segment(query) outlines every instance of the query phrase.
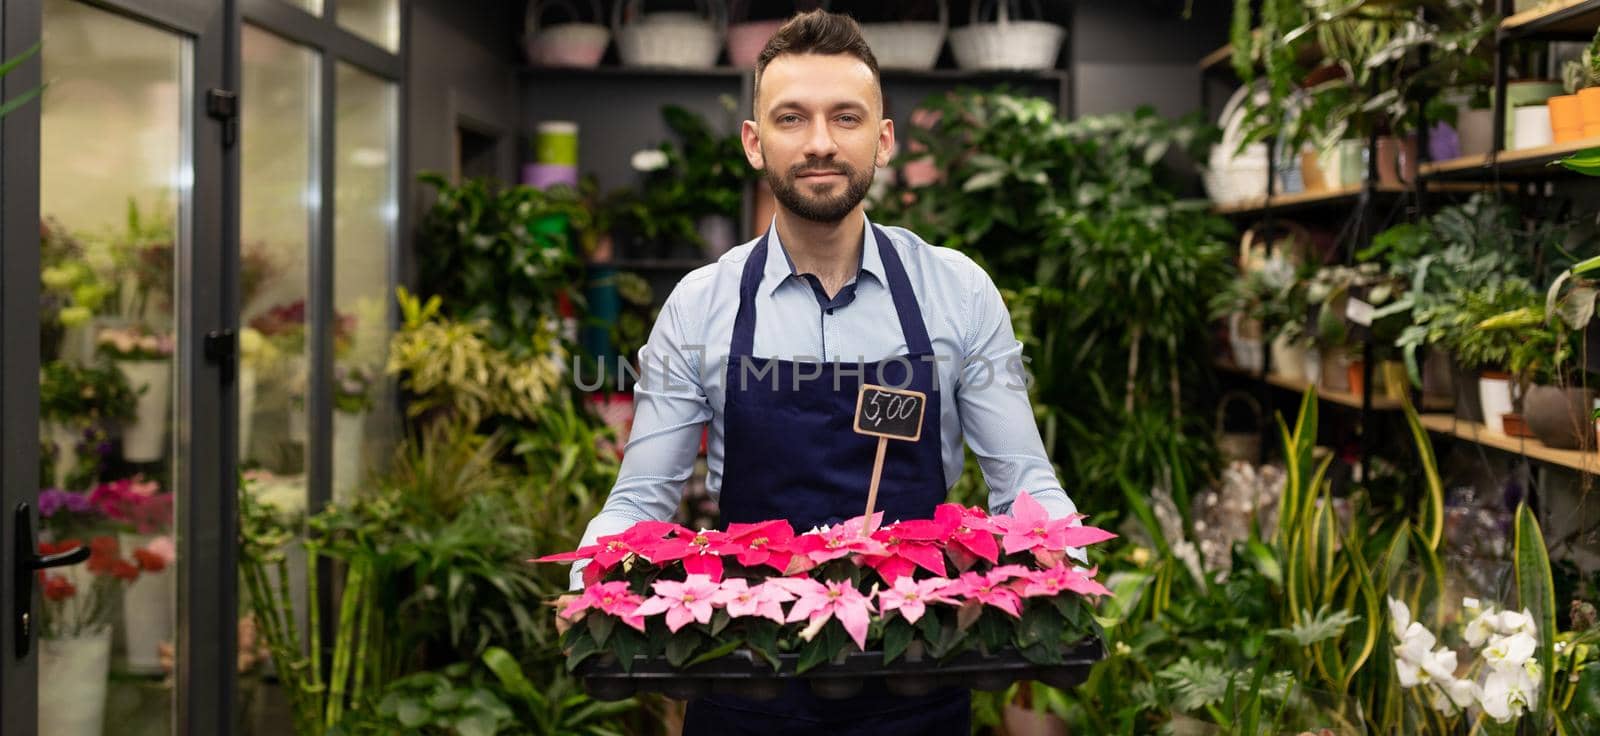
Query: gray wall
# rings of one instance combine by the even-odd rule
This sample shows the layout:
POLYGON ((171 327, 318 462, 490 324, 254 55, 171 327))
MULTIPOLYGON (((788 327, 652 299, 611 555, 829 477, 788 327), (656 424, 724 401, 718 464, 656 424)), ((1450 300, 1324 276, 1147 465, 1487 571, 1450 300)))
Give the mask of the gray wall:
POLYGON ((1127 111, 1147 103, 1166 116, 1182 115, 1200 108, 1200 81, 1197 60, 1226 43, 1232 3, 1221 0, 1194 0, 1191 18, 1181 17, 1185 0, 1074 0, 1071 62, 1076 88, 1074 98, 1077 115, 1090 115, 1127 111))

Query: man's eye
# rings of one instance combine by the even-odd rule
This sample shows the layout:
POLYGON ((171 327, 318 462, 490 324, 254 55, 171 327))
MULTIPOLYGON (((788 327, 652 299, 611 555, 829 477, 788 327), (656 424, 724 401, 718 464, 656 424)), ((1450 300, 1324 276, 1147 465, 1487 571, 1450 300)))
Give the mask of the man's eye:
POLYGON ((851 125, 859 124, 861 121, 858 116, 847 114, 848 115, 843 115, 838 118, 840 122, 851 125))
POLYGON ((799 121, 800 118, 796 115, 791 114, 787 114, 780 117, 778 121, 781 124, 791 124, 799 121))

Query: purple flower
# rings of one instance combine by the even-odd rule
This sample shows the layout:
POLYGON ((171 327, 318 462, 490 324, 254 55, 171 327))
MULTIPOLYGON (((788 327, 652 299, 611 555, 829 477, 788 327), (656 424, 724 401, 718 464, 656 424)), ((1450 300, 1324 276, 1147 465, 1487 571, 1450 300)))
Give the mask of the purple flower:
POLYGON ((83 513, 89 511, 91 507, 87 495, 52 488, 41 491, 38 500, 40 516, 50 518, 63 509, 72 513, 83 513))

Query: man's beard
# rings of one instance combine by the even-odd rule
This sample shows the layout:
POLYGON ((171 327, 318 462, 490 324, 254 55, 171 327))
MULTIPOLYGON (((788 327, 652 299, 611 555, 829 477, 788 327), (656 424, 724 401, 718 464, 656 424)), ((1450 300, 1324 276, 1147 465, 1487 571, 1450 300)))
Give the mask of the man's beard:
POLYGON ((876 169, 868 168, 859 174, 849 165, 839 161, 808 160, 780 175, 769 166, 764 173, 777 201, 784 207, 801 218, 818 223, 831 224, 841 222, 865 197, 873 181, 876 169), (808 186, 798 180, 801 171, 833 171, 844 175, 847 183, 842 192, 831 195, 816 195, 801 189, 808 186))

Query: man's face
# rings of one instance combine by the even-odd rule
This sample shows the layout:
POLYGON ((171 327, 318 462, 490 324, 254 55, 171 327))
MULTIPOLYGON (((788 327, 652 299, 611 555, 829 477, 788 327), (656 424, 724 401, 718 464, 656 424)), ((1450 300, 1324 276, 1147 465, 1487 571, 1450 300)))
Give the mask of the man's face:
POLYGON ((743 136, 747 157, 755 168, 763 170, 778 202, 786 209, 807 220, 830 224, 842 221, 865 197, 877 167, 885 165, 893 143, 893 123, 883 118, 880 87, 868 65, 851 55, 788 54, 775 58, 763 71, 756 105, 760 119, 744 123, 743 136))

